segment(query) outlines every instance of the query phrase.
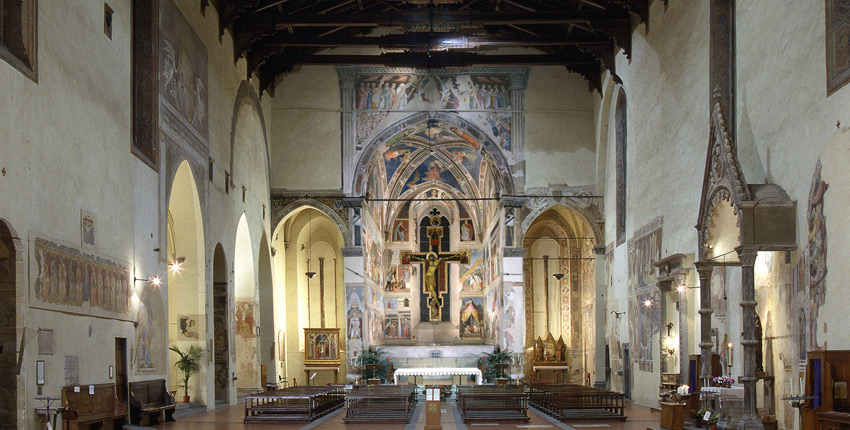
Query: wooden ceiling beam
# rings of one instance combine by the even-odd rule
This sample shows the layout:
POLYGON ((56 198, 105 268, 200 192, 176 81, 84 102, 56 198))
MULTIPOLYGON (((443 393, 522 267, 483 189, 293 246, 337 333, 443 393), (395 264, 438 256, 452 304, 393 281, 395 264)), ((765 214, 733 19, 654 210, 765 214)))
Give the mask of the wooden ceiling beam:
POLYGON ((550 25, 626 21, 630 18, 626 14, 587 10, 573 11, 524 12, 496 13, 465 11, 435 11, 432 18, 425 8, 407 11, 394 11, 382 13, 332 14, 267 14, 242 18, 236 23, 237 31, 250 31, 254 29, 282 28, 287 26, 298 27, 340 26, 385 27, 397 28, 408 25, 428 23, 432 20, 443 25, 455 25, 463 27, 475 27, 501 25, 550 25))
POLYGON ((289 67, 297 65, 380 65, 388 67, 425 68, 469 67, 475 65, 560 65, 581 66, 594 65, 598 68, 599 62, 590 56, 563 54, 517 55, 484 55, 461 52, 433 52, 429 53, 411 52, 402 53, 385 53, 377 55, 304 55, 294 54, 290 55, 282 54, 271 57, 263 64, 263 68, 282 66, 289 67))
POLYGON ((418 51, 425 50, 429 48, 438 50, 446 48, 459 49, 473 49, 479 46, 526 47, 568 45, 575 46, 596 46, 613 48, 612 42, 608 39, 596 37, 560 36, 469 36, 457 33, 437 33, 432 35, 427 33, 416 33, 396 34, 373 37, 325 36, 321 37, 305 36, 292 36, 281 33, 258 40, 252 46, 266 47, 315 47, 324 48, 344 46, 355 47, 364 47, 375 46, 387 49, 406 49, 418 51))

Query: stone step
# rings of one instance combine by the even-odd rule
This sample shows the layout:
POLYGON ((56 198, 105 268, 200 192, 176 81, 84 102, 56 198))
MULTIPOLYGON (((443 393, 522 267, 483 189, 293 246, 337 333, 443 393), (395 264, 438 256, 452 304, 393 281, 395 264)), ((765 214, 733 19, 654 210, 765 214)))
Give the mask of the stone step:
POLYGON ((180 417, 184 417, 194 415, 203 412, 207 412, 207 407, 199 402, 191 402, 189 403, 178 403, 176 406, 174 415, 175 419, 179 419, 180 417))

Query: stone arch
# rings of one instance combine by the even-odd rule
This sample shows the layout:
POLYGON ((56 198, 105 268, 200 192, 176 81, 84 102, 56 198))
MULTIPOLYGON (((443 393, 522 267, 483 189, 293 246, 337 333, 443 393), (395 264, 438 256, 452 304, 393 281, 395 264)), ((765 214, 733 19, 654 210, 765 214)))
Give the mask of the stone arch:
POLYGON ((355 194, 362 194, 363 184, 367 179, 366 173, 378 147, 383 143, 408 127, 422 123, 431 119, 441 120, 458 127, 472 130, 482 137, 481 144, 492 159, 499 174, 500 184, 504 194, 510 195, 517 192, 508 161, 497 145, 480 129, 472 123, 453 113, 447 112, 430 112, 422 111, 410 115, 397 121, 386 128, 366 144, 355 166, 352 179, 354 183, 352 189, 355 194))
POLYGON ((24 312, 16 307, 25 304, 26 291, 24 290, 23 261, 24 249, 18 234, 7 220, 0 218, 0 265, 0 309, 2 334, 0 340, 4 346, 0 352, 0 359, 10 376, 3 379, 2 389, 0 389, 0 430, 27 428, 26 412, 26 372, 24 360, 19 360, 16 352, 20 343, 19 339, 23 339, 25 323, 24 312), (14 369, 14 375, 9 369, 14 369))
POLYGON ((304 197, 288 204, 276 213, 272 222, 272 232, 277 232, 283 221, 290 213, 300 209, 304 206, 309 206, 321 212, 330 218, 337 227, 343 236, 344 245, 345 249, 351 246, 351 239, 348 227, 339 214, 326 204, 316 199, 308 197, 304 197))
POLYGON ((546 211, 557 206, 562 206, 576 213, 587 225, 593 233, 594 237, 594 242, 599 246, 603 243, 604 237, 601 230, 596 222, 596 218, 590 210, 590 204, 588 199, 575 199, 565 198, 559 201, 552 197, 548 197, 537 202, 531 212, 526 216, 521 225, 522 228, 521 233, 524 238, 528 230, 537 218, 546 211))
MULTIPOLYGON (((199 190, 204 190, 197 186, 198 179, 194 174, 188 161, 183 161, 178 166, 170 187, 167 203, 166 244, 166 257, 169 263, 166 286, 168 300, 167 311, 167 344, 176 346, 185 351, 193 346, 206 348, 207 328, 207 284, 205 230, 199 190)), ((209 404, 208 377, 213 372, 206 359, 202 361, 197 377, 191 378, 187 389, 188 395, 204 404, 209 404)), ((167 353, 171 389, 177 389, 179 374, 174 372, 174 363, 178 357, 176 353, 167 353)))
POLYGON ((243 105, 251 107, 254 109, 258 117, 262 131, 265 150, 264 156, 266 163, 266 169, 270 174, 270 156, 268 139, 266 125, 260 100, 253 88, 247 80, 243 80, 240 84, 236 95, 232 112, 230 142, 230 150, 229 169, 232 179, 236 177, 234 162, 234 157, 236 141, 236 133, 238 122, 238 116, 239 110, 243 105))

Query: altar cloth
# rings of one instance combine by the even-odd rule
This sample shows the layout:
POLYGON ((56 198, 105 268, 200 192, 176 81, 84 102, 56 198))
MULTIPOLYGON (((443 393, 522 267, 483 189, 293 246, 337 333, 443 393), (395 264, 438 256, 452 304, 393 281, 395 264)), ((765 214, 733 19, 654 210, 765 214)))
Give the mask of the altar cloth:
POLYGON ((444 368, 436 367, 434 368, 406 368, 396 369, 394 373, 394 383, 398 385, 399 376, 440 376, 471 375, 475 376, 477 386, 482 384, 482 372, 477 368, 466 367, 464 368, 444 368))

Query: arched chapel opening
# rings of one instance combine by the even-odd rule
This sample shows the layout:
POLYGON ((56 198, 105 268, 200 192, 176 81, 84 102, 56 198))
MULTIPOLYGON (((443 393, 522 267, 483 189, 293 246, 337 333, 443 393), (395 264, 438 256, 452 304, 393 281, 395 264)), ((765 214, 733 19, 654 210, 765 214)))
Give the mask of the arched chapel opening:
MULTIPOLYGON (((168 346, 179 348, 184 353, 194 346, 204 350, 197 375, 189 379, 188 395, 205 405, 209 400, 206 393, 208 364, 206 348, 207 326, 206 272, 203 222, 195 177, 187 161, 183 161, 178 167, 172 184, 168 205, 167 230, 167 248, 168 270, 166 287, 168 300, 167 313, 168 346)), ((176 352, 168 351, 168 366, 170 389, 183 393, 183 387, 178 385, 183 379, 173 364, 180 358, 176 352)))

